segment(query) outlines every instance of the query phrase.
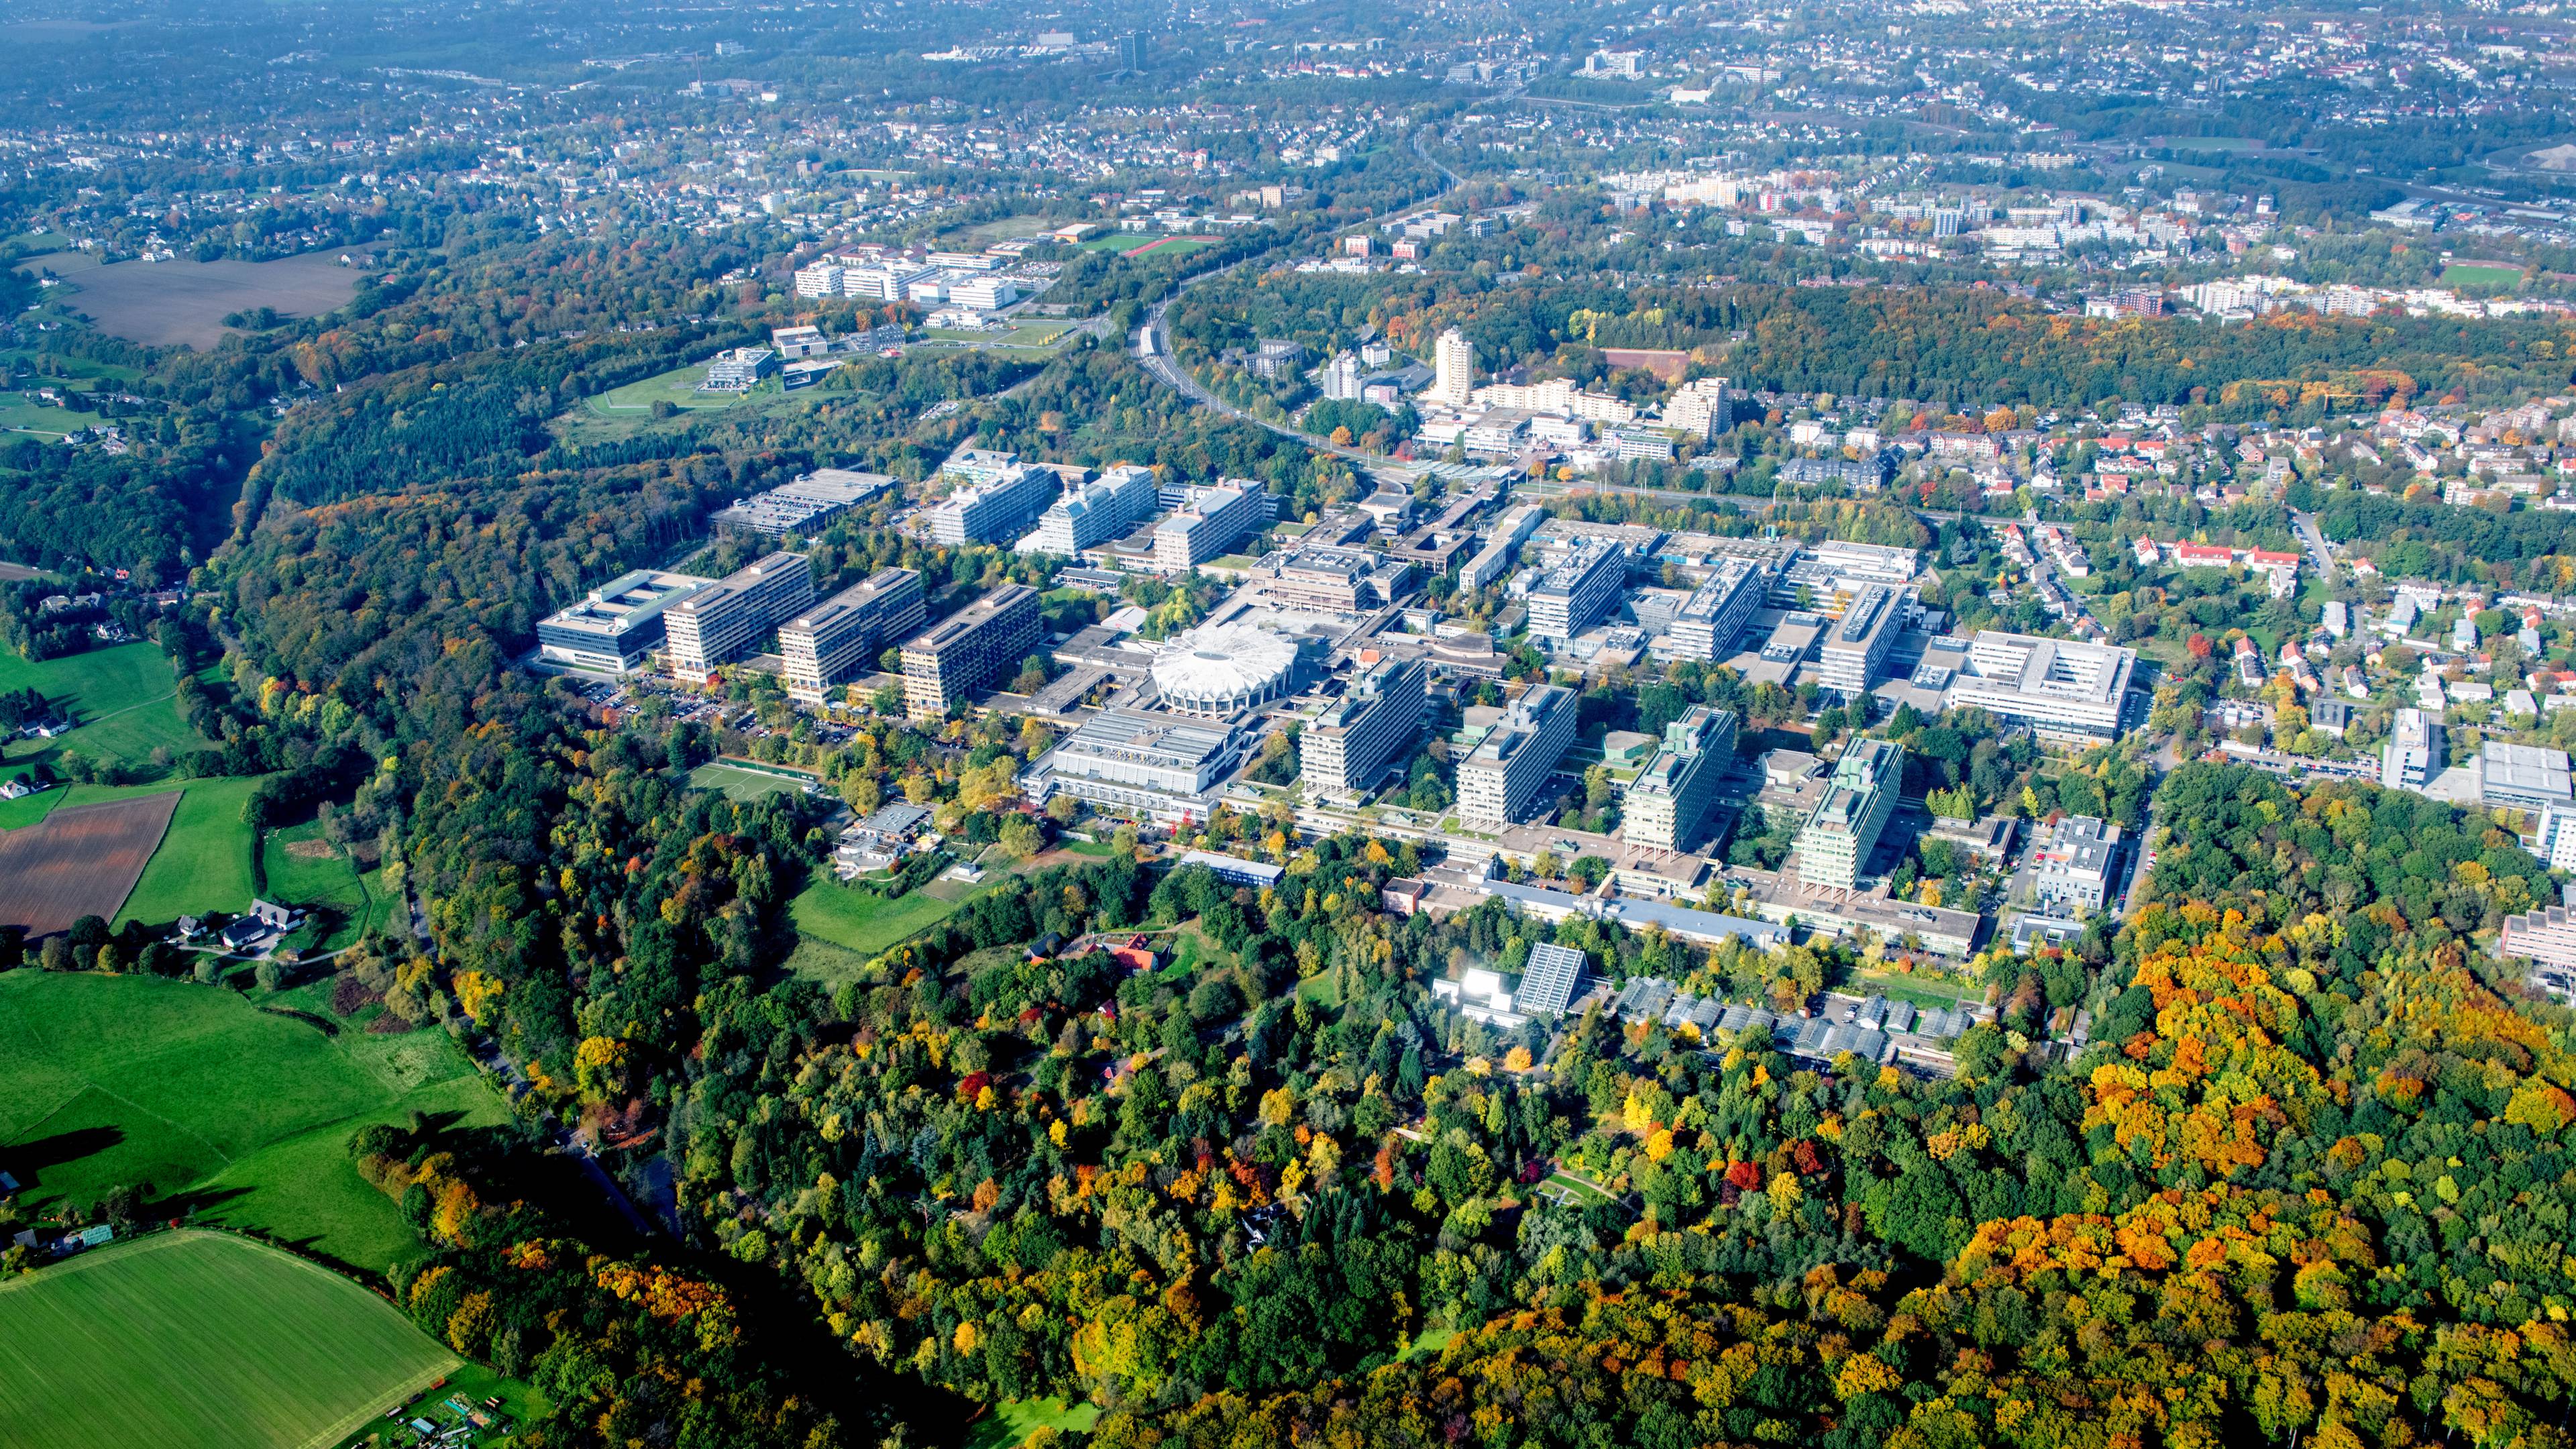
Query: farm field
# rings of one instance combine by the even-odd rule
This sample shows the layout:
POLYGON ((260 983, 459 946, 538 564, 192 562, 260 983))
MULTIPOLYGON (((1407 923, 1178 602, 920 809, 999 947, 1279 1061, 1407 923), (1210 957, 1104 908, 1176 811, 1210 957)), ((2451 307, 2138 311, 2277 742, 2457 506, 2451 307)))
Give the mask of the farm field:
POLYGON ((0 692, 34 688, 61 707, 75 728, 49 741, 16 743, 7 749, 0 776, 18 776, 29 763, 55 760, 67 751, 144 766, 155 748, 168 748, 175 754, 208 747, 176 707, 176 685, 167 656, 155 645, 140 642, 32 663, 8 651, 0 651, 0 692))
POLYGON ((229 259, 216 261, 120 262, 77 273, 77 292, 64 305, 89 317, 102 331, 147 344, 211 348, 229 334, 220 319, 229 314, 265 306, 294 317, 318 316, 345 305, 355 294, 361 272, 337 265, 336 254, 320 254, 256 263, 229 259))
POLYGON ((182 916, 247 910, 254 893, 251 855, 257 845, 256 832, 242 818, 243 805, 261 781, 253 776, 187 782, 165 835, 113 923, 120 926, 131 919, 158 926, 182 916))
POLYGON ((110 917, 119 913, 162 841, 180 797, 167 793, 57 808, 39 824, 0 835, 0 924, 23 927, 29 940, 62 932, 84 916, 110 917))
POLYGON ((335 1443, 460 1363, 387 1303, 355 1284, 275 1248, 219 1234, 181 1231, 104 1249, 0 1286, 0 1441, 24 1449, 107 1449, 134 1444, 187 1444, 206 1449, 283 1449, 335 1443))
POLYGON ((60 1199, 87 1204, 117 1185, 134 1185, 173 1209, 192 1208, 213 1221, 264 1229, 359 1270, 381 1271, 418 1248, 396 1205, 361 1179, 345 1153, 348 1134, 367 1121, 403 1122, 416 1109, 458 1128, 504 1121, 504 1107, 445 1033, 427 1030, 388 1035, 347 1028, 330 1037, 309 1023, 258 1008, 269 1001, 329 1018, 327 983, 267 996, 147 977, 19 971, 0 976, 0 1162, 26 1185, 31 1207, 60 1199))

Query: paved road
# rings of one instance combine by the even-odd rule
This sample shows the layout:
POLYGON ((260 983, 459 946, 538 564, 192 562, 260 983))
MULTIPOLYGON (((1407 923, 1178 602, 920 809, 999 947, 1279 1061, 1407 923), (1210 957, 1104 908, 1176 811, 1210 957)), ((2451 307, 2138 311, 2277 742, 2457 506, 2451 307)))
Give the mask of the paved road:
POLYGON ((2290 515, 2294 530, 2321 578, 2331 582, 2334 576, 2331 551, 2318 526, 2314 515, 2292 510, 2290 515))

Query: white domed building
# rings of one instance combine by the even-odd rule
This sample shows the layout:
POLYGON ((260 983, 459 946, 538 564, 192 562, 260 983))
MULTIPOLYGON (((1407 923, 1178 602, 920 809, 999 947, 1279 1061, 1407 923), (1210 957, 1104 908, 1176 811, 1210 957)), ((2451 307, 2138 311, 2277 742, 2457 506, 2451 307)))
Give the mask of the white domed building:
POLYGON ((1151 664, 1150 673, 1166 708, 1178 713, 1227 719, 1245 710, 1289 696, 1297 686, 1302 660, 1299 641, 1293 636, 1239 623, 1207 625, 1173 639, 1151 664))

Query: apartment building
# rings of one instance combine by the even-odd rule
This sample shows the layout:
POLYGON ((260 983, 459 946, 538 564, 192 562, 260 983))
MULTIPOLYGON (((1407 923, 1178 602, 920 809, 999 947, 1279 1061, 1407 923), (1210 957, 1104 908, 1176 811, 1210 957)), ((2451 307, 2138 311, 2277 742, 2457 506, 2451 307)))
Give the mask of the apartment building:
POLYGON ((1511 704, 1457 768, 1458 808, 1462 819, 1490 828, 1521 820, 1541 796, 1556 766, 1575 736, 1578 708, 1574 692, 1554 685, 1533 685, 1511 704))
POLYGON ((1718 789, 1734 758, 1738 721, 1734 712, 1695 704, 1665 727, 1660 748, 1628 791, 1624 801, 1625 837, 1630 844, 1675 851, 1691 850, 1699 841, 1718 789))
POLYGON ((2042 912, 2058 916, 2098 912, 2105 906, 2118 873, 2123 833, 2118 825, 2090 816, 2063 817, 2042 827, 2026 862, 2036 900, 2042 912))
POLYGON ((778 551, 712 585, 697 590, 664 610, 671 665, 676 678, 703 678, 717 666, 735 660, 779 624, 813 601, 812 575, 806 554, 778 551))
POLYGON ((1002 585, 905 643, 900 649, 908 714, 915 719, 936 719, 975 692, 988 688, 1017 668, 1037 647, 1041 637, 1041 594, 1026 585, 1002 585))
POLYGON ((1310 788, 1327 799, 1350 800, 1365 796, 1389 771, 1407 757, 1420 734, 1425 702, 1425 666, 1418 660, 1387 657, 1367 666, 1341 698, 1331 703, 1300 737, 1301 772, 1310 788))
POLYGON ((1154 562, 1157 569, 1179 572, 1194 570, 1199 564, 1227 553, 1259 524, 1272 516, 1270 498, 1257 482, 1232 479, 1223 486, 1193 490, 1190 501, 1156 526, 1154 534, 1154 562))
POLYGON ((1585 539, 1550 568, 1530 590, 1527 601, 1530 632, 1537 637, 1562 643, 1585 630, 1616 607, 1626 580, 1626 549, 1613 541, 1585 539))
POLYGON ((1461 408, 1468 404, 1473 390, 1474 347, 1459 330, 1452 328, 1443 332, 1436 341, 1434 351, 1435 378, 1426 395, 1433 402, 1461 408))
POLYGON ((1158 506, 1159 492, 1151 469, 1134 465, 1121 465, 1107 470, 1099 479, 1069 489, 1045 510, 1033 531, 1017 543, 1018 553, 1043 552, 1071 558, 1088 549, 1114 540, 1151 516, 1158 506))
POLYGON ((1711 661, 1729 656, 1734 641, 1761 606, 1767 594, 1767 571, 1751 559, 1728 557, 1717 560, 1710 575, 1683 604, 1667 632, 1668 650, 1674 657, 1711 661))
POLYGON ((800 613, 779 629, 789 695, 802 701, 821 702, 829 689, 867 672, 888 641, 906 637, 918 629, 925 615, 925 592, 921 574, 911 569, 887 568, 800 613))
POLYGON ((1854 699, 1867 691, 1903 627, 1904 599, 1895 589, 1880 583, 1861 588, 1826 635, 1819 656, 1821 685, 1854 699))
POLYGON ((2117 739, 2136 665, 2136 651, 2123 647, 1986 630, 1973 636, 1958 672, 1950 679, 1945 698, 1947 708, 1977 707, 2011 724, 2026 726, 2039 733, 2083 739, 2117 739))
POLYGON ((962 488, 929 513, 932 539, 951 546, 971 542, 999 542, 1017 537, 1042 515, 1056 499, 1061 477, 1054 469, 1013 464, 988 481, 962 488))
POLYGON ((1867 738, 1856 740, 1836 763, 1823 794, 1794 840, 1795 873, 1803 883, 1849 890, 1857 889, 1877 842, 1895 808, 1901 791, 1903 750, 1893 742, 1867 738))
POLYGON ((1728 380, 1721 377, 1704 377, 1683 385, 1666 403, 1664 411, 1665 424, 1703 440, 1731 430, 1735 424, 1732 401, 1728 396, 1728 380))

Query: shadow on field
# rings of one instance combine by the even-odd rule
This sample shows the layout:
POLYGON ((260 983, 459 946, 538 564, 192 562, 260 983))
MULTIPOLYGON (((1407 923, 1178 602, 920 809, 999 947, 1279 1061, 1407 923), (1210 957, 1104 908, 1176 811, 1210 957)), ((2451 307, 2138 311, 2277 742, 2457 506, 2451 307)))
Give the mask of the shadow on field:
POLYGON ((92 1126, 65 1131, 0 1148, 0 1167, 11 1171, 26 1188, 40 1187, 46 1170, 114 1148, 126 1139, 123 1129, 113 1126, 92 1126))

